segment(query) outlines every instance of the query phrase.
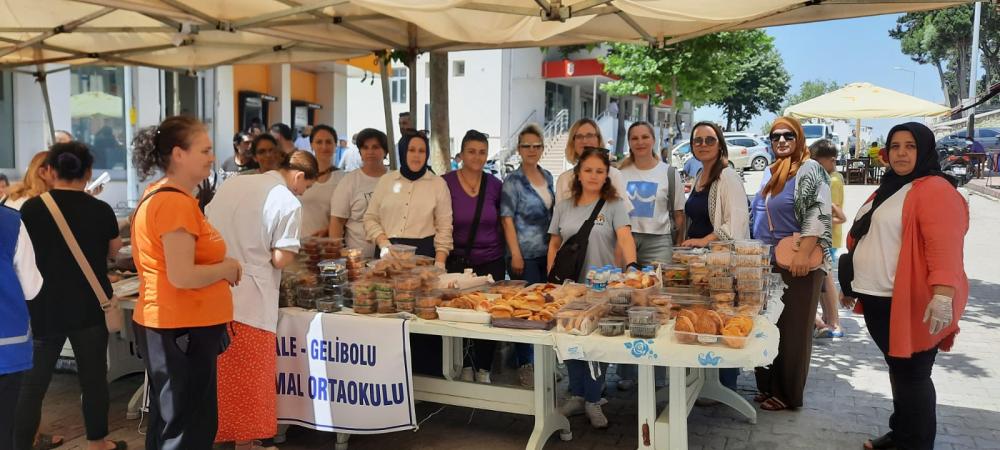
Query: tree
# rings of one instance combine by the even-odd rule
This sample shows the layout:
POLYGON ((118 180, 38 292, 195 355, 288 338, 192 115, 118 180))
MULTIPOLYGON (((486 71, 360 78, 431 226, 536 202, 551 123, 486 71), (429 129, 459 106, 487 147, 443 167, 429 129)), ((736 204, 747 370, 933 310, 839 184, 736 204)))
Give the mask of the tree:
MULTIPOLYGON (((754 32, 750 31, 716 33, 681 42, 669 47, 656 47, 645 45, 615 43, 610 45, 608 55, 601 59, 606 71, 618 77, 615 81, 602 85, 601 89, 615 96, 639 95, 648 96, 653 104, 657 104, 669 98, 674 106, 689 102, 694 108, 714 103, 728 95, 731 89, 730 84, 735 78, 740 66, 739 61, 746 59, 755 39, 754 32)), ((676 133, 679 114, 679 108, 674 107, 671 119, 671 129, 676 133)))
POLYGON ((783 110, 789 107, 820 96, 841 88, 835 81, 826 81, 819 79, 804 81, 800 86, 798 92, 788 97, 780 109, 783 110))
POLYGON ((731 88, 729 94, 714 103, 721 107, 726 118, 726 130, 731 131, 745 129, 753 118, 765 111, 778 113, 790 87, 790 77, 783 65, 783 60, 774 47, 772 38, 762 31, 754 29, 749 57, 742 62, 735 73, 735 78, 730 84, 731 88))

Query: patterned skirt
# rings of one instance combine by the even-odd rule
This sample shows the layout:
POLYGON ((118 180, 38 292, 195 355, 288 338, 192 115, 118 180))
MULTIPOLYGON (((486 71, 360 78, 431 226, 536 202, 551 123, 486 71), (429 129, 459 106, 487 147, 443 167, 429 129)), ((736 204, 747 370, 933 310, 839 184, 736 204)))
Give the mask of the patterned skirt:
POLYGON ((232 339, 229 348, 218 357, 218 409, 219 421, 216 442, 246 441, 273 437, 277 432, 275 376, 276 367, 275 334, 270 332, 237 322, 232 322, 232 339))

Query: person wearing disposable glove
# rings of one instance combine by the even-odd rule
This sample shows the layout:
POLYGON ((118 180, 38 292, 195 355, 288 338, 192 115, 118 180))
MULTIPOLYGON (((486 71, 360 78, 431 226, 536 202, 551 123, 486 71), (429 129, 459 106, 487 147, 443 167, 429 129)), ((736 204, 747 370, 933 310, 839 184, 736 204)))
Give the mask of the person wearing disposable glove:
POLYGON ((969 287, 963 264, 964 239, 969 227, 968 205, 955 188, 956 181, 940 170, 933 133, 923 124, 911 122, 892 127, 887 138, 887 150, 882 156, 890 165, 878 189, 859 211, 848 238, 849 254, 841 257, 840 276, 844 306, 863 312, 868 330, 887 362, 895 409, 889 421, 890 432, 863 444, 868 449, 898 448, 915 449, 933 449, 936 429, 936 395, 931 373, 938 350, 949 351, 959 330, 958 324, 966 305, 969 287))

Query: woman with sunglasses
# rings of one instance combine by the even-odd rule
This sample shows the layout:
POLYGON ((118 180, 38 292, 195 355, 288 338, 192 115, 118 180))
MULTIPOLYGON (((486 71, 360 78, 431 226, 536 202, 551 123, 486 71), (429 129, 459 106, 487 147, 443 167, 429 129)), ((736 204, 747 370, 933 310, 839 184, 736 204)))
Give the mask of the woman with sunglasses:
MULTIPOLYGON (((623 199, 611 184, 608 175, 611 167, 607 152, 597 148, 588 148, 582 152, 574 169, 574 180, 570 198, 557 202, 549 229, 550 238, 547 256, 547 270, 552 270, 558 252, 563 243, 575 235, 597 207, 602 208, 590 232, 582 270, 575 280, 582 283, 586 277, 587 267, 614 264, 619 253, 629 266, 636 266, 635 244, 631 232, 631 225, 623 199)), ((607 365, 577 359, 565 361, 568 371, 571 396, 560 408, 560 412, 567 417, 585 412, 593 428, 603 429, 609 425, 601 406, 606 400, 601 398, 607 365)))
POLYGON ((830 247, 832 236, 832 202, 829 176, 821 164, 811 159, 805 143, 803 128, 797 119, 780 116, 773 122, 769 136, 777 159, 764 174, 760 190, 752 204, 752 233, 754 237, 774 247, 783 239, 797 233, 801 238, 798 250, 787 268, 780 267, 775 259, 773 272, 781 274, 784 282, 788 286, 782 297, 784 308, 777 323, 781 337, 777 356, 770 366, 756 368, 756 376, 759 394, 754 400, 762 402, 762 409, 772 411, 802 407, 803 393, 810 365, 814 318, 824 278, 831 265, 827 251, 830 247), (816 246, 820 246, 825 260, 819 267, 811 267, 809 260, 816 246))
MULTIPOLYGON (((547 232, 552 216, 555 196, 552 174, 538 165, 544 149, 542 129, 537 125, 529 123, 518 135, 518 152, 521 158, 521 166, 508 175, 503 182, 500 209, 500 214, 509 255, 508 271, 511 279, 525 280, 530 284, 546 282, 546 258, 549 237, 547 232)), ((519 381, 525 387, 533 387, 533 350, 530 344, 515 344, 515 355, 517 360, 519 381)))
MULTIPOLYGON (((586 148, 591 147, 602 148, 604 140, 599 127, 596 122, 588 118, 584 118, 577 121, 571 126, 565 152, 565 157, 568 162, 575 165, 586 148)), ((567 170, 558 177, 556 184, 556 202, 573 198, 572 188, 574 181, 574 170, 567 170)), ((631 211, 632 204, 625 194, 626 190, 624 179, 620 171, 616 167, 612 166, 607 174, 611 184, 621 196, 627 211, 631 211)))

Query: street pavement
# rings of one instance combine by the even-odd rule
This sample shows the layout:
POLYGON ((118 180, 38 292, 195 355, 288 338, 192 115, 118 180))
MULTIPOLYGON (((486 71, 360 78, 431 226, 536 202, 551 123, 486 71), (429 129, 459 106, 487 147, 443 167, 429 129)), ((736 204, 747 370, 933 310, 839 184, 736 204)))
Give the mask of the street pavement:
MULTIPOLYGON (((759 412, 757 424, 752 424, 725 406, 695 407, 689 418, 689 440, 691 449, 860 449, 864 440, 887 432, 892 403, 886 364, 866 331, 862 317, 841 310, 842 322, 846 335, 843 339, 816 341, 804 407, 794 411, 759 412)), ((996 230, 1000 229, 1000 205, 993 199, 973 194, 970 199, 971 227, 965 244, 965 267, 972 285, 969 304, 953 351, 939 354, 933 375, 938 398, 938 431, 935 449, 1000 449, 1000 384, 1000 355, 995 346, 1000 340, 1000 278, 996 257, 1000 252, 1000 240, 996 239, 996 230)), ((419 431, 351 437, 351 449, 523 449, 533 425, 533 417, 424 403, 417 404, 418 419, 422 421, 419 431)), ((615 374, 609 374, 608 395, 610 402, 604 409, 612 424, 607 430, 593 430, 583 416, 571 418, 573 441, 563 442, 554 434, 547 443, 547 449, 593 449, 636 448, 636 392, 618 392, 615 374)), ((56 374, 45 410, 46 430, 58 430, 71 438, 63 448, 85 448, 83 434, 75 375, 56 374)), ((125 403, 142 378, 134 376, 112 383, 112 438, 129 440, 130 448, 143 448, 139 422, 123 419, 125 403)), ((292 427, 282 450, 333 448, 334 435, 292 427)), ((865 199, 874 191, 874 186, 846 186, 846 211, 851 219, 865 199)), ((748 398, 755 394, 752 372, 745 372, 739 377, 740 393, 748 398)), ((760 173, 749 173, 746 182, 751 193, 759 185, 760 173)), ((495 378, 510 381, 515 371, 507 368, 495 378)), ((565 377, 559 389, 565 393, 565 377)))

